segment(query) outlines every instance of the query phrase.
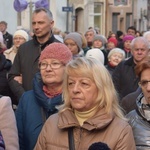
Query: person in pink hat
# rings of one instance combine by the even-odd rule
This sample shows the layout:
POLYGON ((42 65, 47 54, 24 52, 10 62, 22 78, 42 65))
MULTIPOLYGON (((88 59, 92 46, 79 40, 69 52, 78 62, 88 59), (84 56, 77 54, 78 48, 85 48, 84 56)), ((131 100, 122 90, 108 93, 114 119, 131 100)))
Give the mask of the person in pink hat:
POLYGON ((33 150, 40 132, 44 123, 49 116, 57 112, 58 111, 57 107, 63 104, 62 93, 62 84, 66 65, 72 58, 72 54, 68 47, 65 44, 59 43, 54 42, 46 47, 41 53, 39 60, 39 72, 35 74, 35 76, 33 80, 33 90, 28 91, 23 94, 19 101, 19 103, 18 107, 16 111, 16 117, 19 136, 19 141, 20 149, 33 150))
POLYGON ((125 58, 127 58, 131 57, 131 46, 130 46, 132 41, 135 37, 131 35, 125 35, 123 38, 123 48, 125 52, 125 58))

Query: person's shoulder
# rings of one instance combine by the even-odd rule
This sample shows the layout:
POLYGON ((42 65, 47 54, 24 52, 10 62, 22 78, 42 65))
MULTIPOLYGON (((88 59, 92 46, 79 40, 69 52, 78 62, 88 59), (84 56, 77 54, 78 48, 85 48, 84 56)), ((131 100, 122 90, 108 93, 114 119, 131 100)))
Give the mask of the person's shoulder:
POLYGON ((8 31, 6 32, 7 36, 12 37, 13 37, 12 33, 11 35, 8 31))
POLYGON ((11 101, 10 97, 6 96, 2 96, 0 99, 0 111, 1 109, 2 108, 6 106, 11 106, 11 101))
POLYGON ((136 110, 135 109, 131 111, 126 115, 127 118, 131 120, 132 119, 136 118, 137 114, 136 110))
POLYGON ((24 92, 22 96, 21 95, 21 99, 25 99, 31 97, 33 97, 34 93, 33 90, 29 90, 29 91, 24 92))
POLYGON ((54 113, 56 114, 52 114, 46 121, 45 126, 48 126, 48 129, 50 125, 51 127, 52 129, 54 126, 54 128, 60 125, 59 124, 58 122, 59 120, 59 113, 54 113))
POLYGON ((120 134, 121 133, 126 130, 126 132, 130 130, 131 130, 130 123, 129 125, 128 120, 125 120, 120 118, 116 116, 115 116, 111 123, 110 124, 108 130, 111 130, 109 131, 113 130, 117 132, 116 135, 120 134))

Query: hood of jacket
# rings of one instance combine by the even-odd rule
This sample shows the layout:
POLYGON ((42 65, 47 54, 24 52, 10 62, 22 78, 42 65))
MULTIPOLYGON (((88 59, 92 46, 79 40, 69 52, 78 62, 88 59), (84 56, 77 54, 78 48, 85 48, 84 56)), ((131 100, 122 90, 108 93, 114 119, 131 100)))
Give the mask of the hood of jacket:
POLYGON ((36 98, 38 104, 44 108, 44 109, 48 114, 48 116, 59 111, 58 110, 56 107, 62 104, 63 104, 62 95, 62 94, 59 95, 52 98, 47 97, 44 92, 43 89, 43 84, 41 76, 42 75, 38 72, 39 73, 36 73, 34 78, 33 81, 33 88, 34 94, 36 98))
POLYGON ((136 101, 137 109, 140 116, 145 119, 149 121, 149 119, 146 115, 144 111, 144 107, 145 108, 150 111, 150 105, 143 104, 141 101, 144 96, 144 95, 142 92, 138 97, 136 101))

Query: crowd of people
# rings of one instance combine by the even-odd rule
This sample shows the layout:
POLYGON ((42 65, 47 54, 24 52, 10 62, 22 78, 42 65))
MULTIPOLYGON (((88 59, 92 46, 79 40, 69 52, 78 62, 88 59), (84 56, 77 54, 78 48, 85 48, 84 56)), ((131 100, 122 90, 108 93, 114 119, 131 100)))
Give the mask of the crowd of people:
POLYGON ((150 149, 150 141, 149 137, 150 129, 150 90, 149 86, 150 78, 150 30, 143 33, 139 33, 134 26, 130 26, 125 33, 119 30, 116 33, 112 32, 107 36, 101 35, 99 28, 89 27, 85 33, 75 32, 62 32, 54 26, 54 21, 52 12, 44 8, 36 8, 32 15, 32 26, 33 32, 32 36, 24 29, 17 29, 13 35, 7 32, 7 24, 4 20, 0 22, 0 149, 7 150, 69 150, 137 150, 146 150, 150 149))

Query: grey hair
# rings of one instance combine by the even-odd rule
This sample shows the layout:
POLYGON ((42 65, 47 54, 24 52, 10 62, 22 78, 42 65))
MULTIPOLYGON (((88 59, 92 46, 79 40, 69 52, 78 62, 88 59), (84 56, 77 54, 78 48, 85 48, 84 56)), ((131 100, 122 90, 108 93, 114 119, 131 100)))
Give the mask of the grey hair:
POLYGON ((125 54, 124 50, 123 50, 119 48, 114 48, 109 52, 108 56, 108 60, 114 53, 118 53, 122 54, 123 57, 122 60, 126 59, 125 58, 125 54))
POLYGON ((143 37, 147 38, 147 36, 150 36, 150 31, 146 31, 143 35, 143 37))
POLYGON ((47 9, 46 9, 43 7, 39 8, 38 8, 34 10, 33 14, 36 14, 43 11, 47 14, 50 19, 53 20, 53 15, 51 11, 47 9))
POLYGON ((145 37, 137 37, 133 39, 130 46, 131 46, 131 50, 134 50, 135 43, 136 43, 140 42, 141 44, 141 42, 144 43, 144 44, 148 50, 150 45, 148 41, 145 37))

